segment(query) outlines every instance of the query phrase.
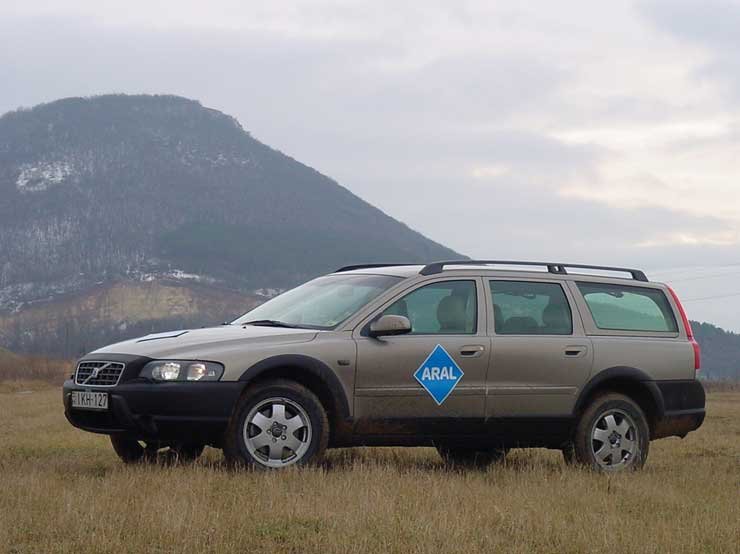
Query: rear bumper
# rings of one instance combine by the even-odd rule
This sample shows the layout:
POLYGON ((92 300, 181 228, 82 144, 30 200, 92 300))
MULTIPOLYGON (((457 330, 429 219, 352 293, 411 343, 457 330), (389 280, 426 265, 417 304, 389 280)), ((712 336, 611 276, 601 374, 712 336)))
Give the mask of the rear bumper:
POLYGON ((652 435, 652 439, 674 436, 685 437, 688 433, 697 429, 702 425, 705 417, 705 392, 701 383, 697 380, 676 380, 672 381, 655 381, 656 385, 660 391, 663 403, 663 416, 655 424, 652 435))
POLYGON ((194 442, 208 444, 218 444, 227 425, 233 408, 246 384, 237 382, 189 383, 124 383, 114 387, 82 387, 69 380, 63 384, 63 397, 65 416, 73 426, 86 431, 104 434, 123 434, 139 439, 154 439, 164 441, 194 442), (83 410, 72 408, 70 399, 71 391, 90 390, 109 393, 108 411, 83 410))

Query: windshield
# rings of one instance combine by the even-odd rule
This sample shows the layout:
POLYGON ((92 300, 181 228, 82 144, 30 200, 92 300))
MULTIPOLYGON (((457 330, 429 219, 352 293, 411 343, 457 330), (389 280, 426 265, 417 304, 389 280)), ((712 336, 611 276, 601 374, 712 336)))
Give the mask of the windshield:
POLYGON ((332 329, 347 319, 376 297, 400 281, 401 277, 374 275, 331 275, 315 279, 282 294, 257 307, 233 322, 233 324, 246 324, 252 322, 267 322, 287 324, 289 326, 323 329, 332 329))

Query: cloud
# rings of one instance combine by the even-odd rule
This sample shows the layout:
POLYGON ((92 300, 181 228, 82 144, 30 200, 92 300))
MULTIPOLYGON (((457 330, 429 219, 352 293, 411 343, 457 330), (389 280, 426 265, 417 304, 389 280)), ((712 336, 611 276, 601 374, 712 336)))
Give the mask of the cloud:
POLYGON ((740 211, 737 155, 740 138, 740 38, 737 5, 713 1, 708 4, 681 0, 603 4, 581 1, 530 6, 472 0, 451 3, 442 1, 336 0, 261 3, 226 0, 206 4, 193 0, 115 3, 75 0, 62 3, 32 1, 0 4, 0 112, 62 97, 117 92, 177 93, 236 116, 255 137, 332 177, 373 204, 435 239, 469 255, 544 258, 661 267, 691 263, 723 264, 740 249, 740 211))
POLYGON ((740 102, 740 5, 736 2, 713 0, 694 2, 690 0, 655 0, 645 3, 642 7, 643 15, 658 29, 667 33, 677 39, 700 47, 709 58, 695 70, 694 75, 698 81, 712 80, 726 87, 728 96, 735 102, 740 102))

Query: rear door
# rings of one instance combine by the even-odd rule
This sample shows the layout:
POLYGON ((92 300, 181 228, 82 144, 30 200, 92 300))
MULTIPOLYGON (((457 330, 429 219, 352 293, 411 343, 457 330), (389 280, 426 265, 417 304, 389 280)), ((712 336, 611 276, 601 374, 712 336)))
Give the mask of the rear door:
POLYGON ((486 289, 492 308, 492 352, 488 378, 488 392, 485 415, 493 417, 542 416, 566 416, 571 413, 579 389, 587 380, 592 369, 593 354, 590 340, 585 335, 583 325, 570 290, 563 281, 542 279, 504 279, 492 278, 486 280, 486 289))
POLYGON ((482 421, 484 414, 486 374, 491 343, 486 331, 486 306, 482 280, 478 278, 444 278, 418 285, 391 300, 356 329, 357 361, 355 396, 355 413, 360 423, 359 433, 388 432, 375 424, 362 427, 362 423, 375 420, 400 421, 404 423, 402 432, 435 432, 430 425, 444 425, 456 421, 462 425, 472 419, 482 421), (405 315, 412 323, 412 332, 408 335, 374 338, 367 336, 368 324, 383 314, 405 315), (427 391, 420 381, 424 381, 433 389, 438 386, 437 390, 427 391), (448 363, 450 357, 455 363, 448 363))
POLYGON ((594 373, 616 366, 630 367, 641 370, 654 379, 693 379, 695 375, 694 353, 692 345, 687 338, 685 329, 678 327, 677 309, 660 285, 645 283, 638 285, 619 282, 610 283, 585 281, 570 282, 571 288, 584 316, 584 326, 594 346, 594 373))

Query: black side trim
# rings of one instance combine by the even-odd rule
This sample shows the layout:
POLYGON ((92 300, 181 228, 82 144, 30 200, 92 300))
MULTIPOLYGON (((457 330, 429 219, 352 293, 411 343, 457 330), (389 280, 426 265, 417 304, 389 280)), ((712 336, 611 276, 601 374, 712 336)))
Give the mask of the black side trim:
POLYGON ((665 410, 665 405, 661 391, 654 381, 643 371, 636 368, 624 366, 616 366, 602 371, 596 374, 582 389, 576 402, 574 409, 574 414, 578 413, 584 406, 585 401, 594 390, 608 380, 619 380, 623 382, 628 382, 639 383, 644 389, 648 391, 652 398, 656 407, 656 416, 659 418, 663 417, 665 410))
POLYGON ((574 422, 572 417, 533 416, 535 417, 479 418, 408 418, 364 419, 356 420, 351 438, 347 446, 428 446, 441 443, 464 446, 474 445, 478 446, 537 447, 559 448, 569 440, 574 422))
POLYGON ((705 392, 701 383, 697 380, 673 380, 671 381, 656 381, 657 388, 659 388, 664 400, 666 415, 677 415, 700 410, 703 411, 705 406, 705 392))
POLYGON ((656 423, 651 439, 657 439, 672 436, 685 437, 688 433, 697 429, 702 425, 705 417, 705 412, 702 408, 697 410, 688 410, 681 412, 675 412, 668 414, 662 419, 656 423))
POLYGON ((298 371, 306 371, 317 377, 327 385, 335 401, 338 414, 341 419, 348 419, 350 415, 350 408, 348 398, 338 377, 325 363, 309 356, 293 354, 275 356, 265 359, 250 367, 240 376, 239 381, 252 381, 264 372, 275 369, 294 369, 298 371))

